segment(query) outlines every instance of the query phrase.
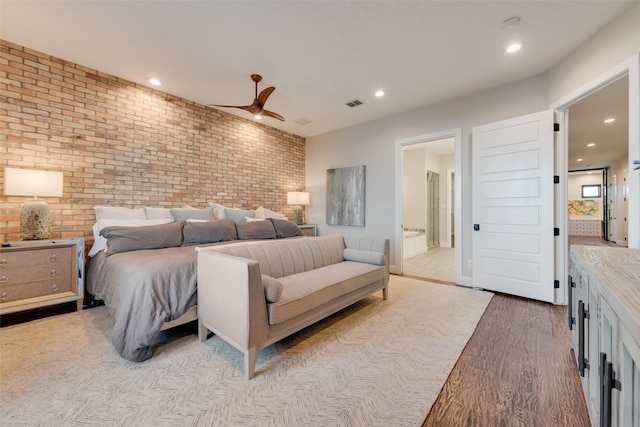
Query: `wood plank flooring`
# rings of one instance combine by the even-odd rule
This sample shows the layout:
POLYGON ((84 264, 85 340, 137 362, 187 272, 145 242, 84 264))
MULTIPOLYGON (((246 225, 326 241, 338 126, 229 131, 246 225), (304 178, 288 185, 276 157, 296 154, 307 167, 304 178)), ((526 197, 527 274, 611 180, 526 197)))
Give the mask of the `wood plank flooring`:
POLYGON ((531 427, 537 426, 544 427, 556 426, 587 427, 590 423, 579 377, 570 348, 570 332, 566 324, 566 306, 558 306, 497 293, 489 305, 472 337, 463 352, 426 419, 423 426, 531 427))

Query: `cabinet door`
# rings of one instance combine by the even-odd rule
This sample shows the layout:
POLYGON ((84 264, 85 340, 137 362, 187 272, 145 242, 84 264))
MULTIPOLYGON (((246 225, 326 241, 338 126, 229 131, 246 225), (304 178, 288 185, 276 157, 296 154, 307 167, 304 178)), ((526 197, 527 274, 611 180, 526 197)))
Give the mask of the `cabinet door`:
MULTIPOLYGON (((600 325, 599 350, 598 354, 602 353, 606 353, 606 360, 612 363, 614 372, 619 372, 619 359, 618 346, 619 328, 618 317, 605 299, 600 295, 600 325)), ((618 423, 618 412, 615 408, 619 408, 619 393, 615 390, 611 390, 611 427, 624 426, 618 423)), ((595 419, 601 419, 603 409, 598 406, 598 417, 595 419)), ((598 388, 599 396, 602 391, 598 388)), ((598 362, 594 361, 594 365, 598 362)), ((598 370, 602 367, 598 366, 598 370)), ((594 375, 596 371, 594 368, 594 375)), ((624 427, 630 427, 625 425, 624 427)))
POLYGON ((620 352, 619 375, 621 384, 620 399, 618 410, 618 415, 619 425, 626 427, 640 427, 640 346, 623 326, 620 327, 620 352))

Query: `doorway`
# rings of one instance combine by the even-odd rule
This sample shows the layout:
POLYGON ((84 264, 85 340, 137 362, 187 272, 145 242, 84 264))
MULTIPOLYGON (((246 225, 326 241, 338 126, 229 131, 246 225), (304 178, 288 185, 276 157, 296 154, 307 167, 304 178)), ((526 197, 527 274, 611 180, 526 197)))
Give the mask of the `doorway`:
POLYGON ((446 138, 417 142, 402 148, 402 239, 403 274, 428 279, 432 281, 454 284, 456 279, 455 264, 455 251, 452 244, 455 237, 450 230, 452 226, 451 221, 446 219, 452 217, 453 209, 449 194, 455 196, 454 180, 442 178, 455 169, 455 149, 454 138, 446 138))

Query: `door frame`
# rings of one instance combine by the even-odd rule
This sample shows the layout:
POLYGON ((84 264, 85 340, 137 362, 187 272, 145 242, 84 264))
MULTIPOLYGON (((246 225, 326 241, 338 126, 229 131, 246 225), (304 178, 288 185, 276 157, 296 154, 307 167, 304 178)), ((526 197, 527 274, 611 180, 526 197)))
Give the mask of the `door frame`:
MULTIPOLYGON (((572 104, 593 93, 625 75, 629 76, 629 162, 640 158, 640 53, 636 53, 632 57, 551 104, 550 108, 555 111, 556 122, 560 124, 560 131, 556 133, 556 173, 560 178, 560 184, 555 187, 555 223, 561 228, 561 233, 555 244, 556 263, 556 277, 560 278, 561 286, 556 291, 556 304, 567 304, 566 286, 562 286, 568 276, 569 254, 568 234, 566 230, 568 222, 568 212, 566 208, 568 201, 567 189, 568 165, 568 109, 572 104)), ((640 249, 640 224, 629 222, 628 243, 629 248, 640 249)), ((629 173, 629 194, 640 195, 640 174, 629 173)), ((640 217, 640 197, 629 197, 629 217, 640 217)))
POLYGON ((392 273, 403 274, 403 232, 402 228, 403 222, 403 181, 402 177, 403 165, 402 155, 403 147, 448 138, 454 138, 454 215, 454 231, 456 229, 454 250, 455 262, 455 284, 463 284, 462 253, 461 249, 463 244, 461 211, 462 197, 461 179, 463 174, 462 165, 462 128, 457 128, 439 132, 414 136, 396 140, 395 145, 395 220, 394 252, 396 257, 395 267, 392 273))

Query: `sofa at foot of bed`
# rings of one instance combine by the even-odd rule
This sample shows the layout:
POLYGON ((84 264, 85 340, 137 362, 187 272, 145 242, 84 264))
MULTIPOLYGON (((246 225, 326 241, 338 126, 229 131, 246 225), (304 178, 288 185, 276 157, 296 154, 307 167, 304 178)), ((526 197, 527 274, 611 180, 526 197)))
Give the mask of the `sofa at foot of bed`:
POLYGON ((388 296, 389 268, 388 264, 389 244, 388 239, 373 239, 350 236, 332 235, 238 246, 198 248, 197 276, 198 290, 198 333, 200 341, 205 341, 209 330, 244 353, 245 378, 250 379, 255 375, 256 351, 276 342, 380 290, 385 300, 388 296))

